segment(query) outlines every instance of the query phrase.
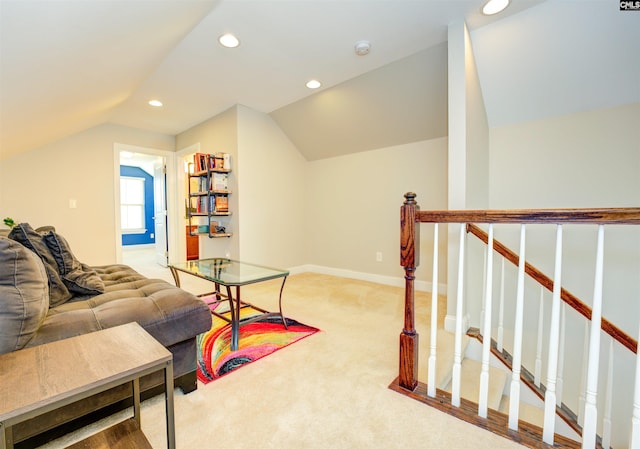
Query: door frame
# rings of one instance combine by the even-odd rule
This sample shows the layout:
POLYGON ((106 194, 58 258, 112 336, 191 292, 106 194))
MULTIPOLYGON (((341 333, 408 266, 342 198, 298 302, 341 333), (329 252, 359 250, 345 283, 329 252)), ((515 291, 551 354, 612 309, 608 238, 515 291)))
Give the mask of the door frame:
POLYGON ((120 153, 124 151, 147 154, 164 158, 167 169, 165 184, 167 207, 167 233, 168 251, 169 255, 168 259, 171 264, 173 254, 179 254, 176 229, 175 225, 180 216, 177 206, 178 199, 176 189, 176 173, 175 152, 120 143, 114 143, 114 149, 113 153, 114 161, 114 209, 115 247, 116 263, 122 263, 122 235, 120 215, 120 153))
POLYGON ((183 260, 177 260, 182 261, 186 260, 186 238, 185 223, 186 207, 182 199, 187 198, 188 193, 186 188, 187 182, 187 170, 185 156, 200 152, 201 144, 198 142, 180 149, 175 153, 175 159, 172 166, 176 175, 174 179, 176 183, 173 191, 175 192, 176 210, 184 210, 172 216, 174 228, 178 230, 176 234, 176 252, 170 254, 170 262, 172 255, 182 255, 183 260))

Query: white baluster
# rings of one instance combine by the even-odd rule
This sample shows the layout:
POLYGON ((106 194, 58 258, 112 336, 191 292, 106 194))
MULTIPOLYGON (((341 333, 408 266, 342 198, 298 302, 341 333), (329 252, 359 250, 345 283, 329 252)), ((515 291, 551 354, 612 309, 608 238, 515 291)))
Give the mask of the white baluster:
MULTIPOLYGON (((487 260, 487 247, 483 247, 483 274, 482 299, 482 303, 480 317, 480 323, 484 323, 485 312, 486 294, 486 282, 487 260)), ((480 333, 482 334, 483 330, 481 325, 480 333)))
POLYGON ((602 441, 601 447, 606 448, 611 448, 611 437, 612 427, 611 416, 613 396, 613 365, 614 361, 613 346, 613 338, 609 338, 609 352, 607 376, 605 406, 603 422, 602 441))
POLYGON ((524 303, 525 245, 525 224, 521 225, 519 256, 517 287, 516 298, 516 310, 514 326, 514 338, 513 351, 512 372, 510 390, 509 419, 509 429, 517 431, 518 428, 520 393, 520 381, 522 346, 523 325, 524 303))
POLYGON ((596 401, 597 397, 600 343, 601 327, 602 293, 603 289, 604 229, 604 225, 599 225, 598 232, 595 278, 594 285, 594 296, 593 300, 592 311, 587 380, 582 448, 585 449, 595 447, 596 439, 597 417, 597 405, 596 401))
POLYGON ((534 375, 534 383, 536 387, 540 388, 541 383, 542 363, 543 338, 544 326, 544 287, 541 286, 540 292, 539 307, 538 321, 537 338, 536 355, 534 375))
POLYGON ((460 407, 460 390, 461 373, 462 351, 462 334, 463 304, 464 268, 465 238, 465 230, 466 226, 463 222, 460 229, 459 251, 457 289, 456 317, 454 347, 454 362, 452 374, 452 405, 460 407))
POLYGON ((585 319, 584 333, 583 338, 583 353, 581 371, 581 376, 579 400, 577 421, 580 426, 583 426, 584 422, 584 412, 585 398, 586 384, 587 366, 588 358, 589 336, 589 327, 590 321, 585 319))
POLYGON ((559 345, 558 367, 558 371, 556 383, 556 404, 559 408, 562 404, 563 382, 563 376, 565 353, 565 340, 566 318, 566 305, 563 301, 561 304, 560 336, 559 345))
MULTIPOLYGON (((635 449, 636 448, 640 448, 640 350, 636 355, 636 361, 635 380, 633 404, 633 412, 631 426, 631 434, 629 444, 629 448, 635 449)), ((638 341, 640 341, 640 326, 639 331, 638 341)))
POLYGON ((547 370, 547 380, 545 396, 543 436, 543 443, 554 445, 555 422, 556 400, 555 388, 557 373, 559 338, 560 316, 560 302, 562 251, 562 225, 557 225, 554 279, 549 337, 548 363, 547 370))
POLYGON ((488 232, 487 263, 486 277, 485 304, 485 311, 483 329, 482 365, 480 379, 478 415, 486 419, 488 411, 489 366, 491 339, 492 298, 492 282, 493 260, 493 224, 489 224, 488 232))
POLYGON ((434 240, 433 260, 432 283, 431 314, 430 345, 430 355, 428 361, 428 396, 435 397, 436 391, 436 370, 437 324, 438 302, 438 223, 434 223, 434 240))
POLYGON ((503 351, 503 345, 504 323, 504 299, 505 277, 505 261, 504 256, 501 260, 501 281, 499 309, 498 331, 497 336, 497 350, 501 352, 503 351))

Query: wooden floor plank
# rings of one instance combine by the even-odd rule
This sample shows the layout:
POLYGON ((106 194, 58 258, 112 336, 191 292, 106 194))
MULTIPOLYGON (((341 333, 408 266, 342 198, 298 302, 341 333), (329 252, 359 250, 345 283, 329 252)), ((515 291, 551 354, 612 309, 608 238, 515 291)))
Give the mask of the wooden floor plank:
POLYGON ((462 398, 460 407, 451 406, 451 394, 445 391, 436 388, 436 398, 432 398, 427 395, 427 385, 419 381, 415 391, 411 391, 401 388, 398 377, 389 385, 390 389, 428 405, 476 426, 534 449, 577 449, 581 447, 581 443, 555 433, 554 446, 542 442, 542 428, 521 420, 519 422, 519 431, 513 431, 508 429, 508 415, 489 408, 487 419, 483 418, 477 415, 478 404, 462 398))

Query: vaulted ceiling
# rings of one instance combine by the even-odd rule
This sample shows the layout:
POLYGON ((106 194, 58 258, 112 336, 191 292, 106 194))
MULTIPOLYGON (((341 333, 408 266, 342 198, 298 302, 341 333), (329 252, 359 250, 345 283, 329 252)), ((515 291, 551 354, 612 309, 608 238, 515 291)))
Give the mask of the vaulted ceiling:
POLYGON ((479 13, 484 0, 159 0, 135 1, 102 0, 0 0, 0 160, 105 122, 175 135, 239 103, 272 116, 309 160, 446 135, 446 42, 449 23, 465 20, 471 31, 489 120, 493 125, 639 100, 639 25, 634 13, 619 12, 610 0, 583 2, 528 0, 515 1, 500 16, 488 17, 479 13), (227 31, 238 35, 242 44, 236 49, 221 48, 216 38, 227 31), (359 57, 353 50, 356 40, 371 41, 371 54, 359 57), (308 90, 304 84, 313 77, 324 83, 318 91, 308 90), (154 97, 164 101, 164 108, 152 108, 146 103, 154 97), (586 88, 595 95, 584 95, 586 88))

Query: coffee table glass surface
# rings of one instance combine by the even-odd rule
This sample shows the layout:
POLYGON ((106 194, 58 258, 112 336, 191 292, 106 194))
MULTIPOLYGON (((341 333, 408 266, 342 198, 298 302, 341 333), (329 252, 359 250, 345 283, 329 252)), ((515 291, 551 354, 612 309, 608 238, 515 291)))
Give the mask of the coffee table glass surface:
POLYGON ((234 286, 250 284, 288 276, 289 272, 285 270, 243 262, 238 261, 225 258, 212 258, 206 259, 195 260, 172 264, 171 268, 191 274, 223 285, 234 286))

